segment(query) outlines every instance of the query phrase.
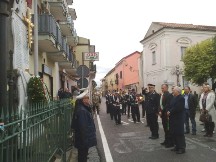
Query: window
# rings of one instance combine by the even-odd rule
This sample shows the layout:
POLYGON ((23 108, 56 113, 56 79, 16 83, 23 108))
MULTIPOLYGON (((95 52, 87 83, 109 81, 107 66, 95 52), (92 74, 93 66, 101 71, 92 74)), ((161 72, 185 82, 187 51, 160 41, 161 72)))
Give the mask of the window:
POLYGON ((120 71, 120 79, 122 79, 122 71, 120 71))
POLYGON ((156 54, 154 50, 152 53, 152 65, 155 65, 156 63, 156 54))
POLYGON ((187 47, 181 47, 181 59, 182 61, 187 47))

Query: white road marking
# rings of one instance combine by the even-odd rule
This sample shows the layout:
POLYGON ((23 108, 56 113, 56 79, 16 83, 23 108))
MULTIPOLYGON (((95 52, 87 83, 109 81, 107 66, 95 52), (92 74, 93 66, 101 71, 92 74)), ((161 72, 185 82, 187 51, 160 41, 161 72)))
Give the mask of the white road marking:
POLYGON ((122 121, 120 121, 124 124, 122 125, 128 125, 129 123, 122 121))
POLYGON ((99 133, 100 131, 103 146, 104 150, 105 158, 106 158, 106 162, 113 162, 113 159, 109 148, 105 134, 103 130, 99 115, 97 115, 97 119, 99 128, 99 133))

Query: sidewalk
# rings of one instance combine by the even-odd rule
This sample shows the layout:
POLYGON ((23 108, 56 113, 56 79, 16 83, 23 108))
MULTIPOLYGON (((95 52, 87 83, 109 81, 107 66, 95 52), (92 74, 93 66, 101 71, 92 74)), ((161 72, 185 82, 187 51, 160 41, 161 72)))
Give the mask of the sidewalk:
MULTIPOLYGON (((88 162, 100 162, 100 159, 97 148, 95 147, 93 147, 89 149, 88 162)), ((69 162, 75 162, 79 161, 77 159, 78 154, 77 149, 73 147, 71 151, 70 149, 71 155, 71 157, 69 162)))

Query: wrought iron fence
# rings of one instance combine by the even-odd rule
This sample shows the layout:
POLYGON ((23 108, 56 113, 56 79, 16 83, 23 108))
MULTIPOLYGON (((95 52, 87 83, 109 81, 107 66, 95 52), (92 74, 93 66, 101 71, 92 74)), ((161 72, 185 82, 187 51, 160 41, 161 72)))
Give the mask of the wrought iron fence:
POLYGON ((60 156, 63 162, 66 162, 66 152, 69 148, 72 143, 67 141, 70 140, 70 126, 73 113, 73 108, 71 105, 69 100, 63 100, 59 101, 53 101, 49 103, 39 103, 34 105, 30 105, 25 108, 20 108, 17 113, 13 112, 13 116, 9 117, 2 116, 0 119, 1 123, 0 128, 0 162, 41 162, 54 161, 56 156, 60 156))

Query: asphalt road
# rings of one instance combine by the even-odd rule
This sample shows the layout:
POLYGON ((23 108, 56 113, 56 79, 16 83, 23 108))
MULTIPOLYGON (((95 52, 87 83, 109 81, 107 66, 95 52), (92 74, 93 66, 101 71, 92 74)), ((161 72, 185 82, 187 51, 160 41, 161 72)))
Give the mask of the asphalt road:
POLYGON ((177 162, 216 162, 216 134, 214 134, 214 137, 210 138, 203 137, 203 132, 200 131, 204 128, 197 119, 197 135, 186 134, 186 154, 177 154, 162 146, 160 144, 164 139, 164 135, 160 118, 159 121, 159 125, 160 129, 159 132, 160 138, 155 140, 147 139, 150 135, 150 131, 146 124, 145 118, 141 118, 141 123, 133 124, 132 120, 128 119, 126 115, 122 116, 123 125, 115 125, 115 122, 111 120, 109 114, 106 113, 105 100, 103 97, 99 117, 95 118, 95 122, 97 129, 97 134, 98 146, 97 144, 98 153, 102 162, 111 162, 112 160, 106 160, 108 156, 109 151, 114 162, 177 162), (107 141, 109 150, 105 148, 105 153, 104 148, 105 145, 103 136, 101 139, 101 131, 99 130, 98 119, 100 120, 102 128, 104 132, 105 137, 107 141))

